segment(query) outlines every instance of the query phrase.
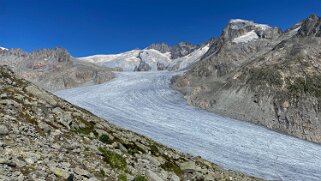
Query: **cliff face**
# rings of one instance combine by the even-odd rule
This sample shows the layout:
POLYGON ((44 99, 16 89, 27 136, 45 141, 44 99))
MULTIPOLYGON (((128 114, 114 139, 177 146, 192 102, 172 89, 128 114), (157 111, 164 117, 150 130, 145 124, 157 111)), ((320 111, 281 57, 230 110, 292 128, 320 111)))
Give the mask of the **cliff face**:
POLYGON ((35 51, 30 54, 20 49, 12 49, 4 50, 0 51, 0 65, 9 65, 17 74, 17 75, 30 81, 48 90, 53 91, 80 86, 86 84, 98 84, 112 79, 112 69, 101 67, 96 66, 92 64, 78 61, 75 61, 65 49, 59 48, 55 48, 53 49, 46 49, 35 51))
POLYGON ((321 114, 320 110, 321 100, 321 57, 320 18, 313 15, 284 32, 276 28, 268 27, 262 29, 261 25, 246 21, 232 21, 224 31, 216 44, 212 46, 205 57, 184 75, 173 79, 173 86, 184 93, 186 98, 189 103, 214 112, 230 116, 239 119, 256 123, 278 131, 321 144, 321 114), (261 29, 263 33, 258 32, 257 28, 261 29))
POLYGON ((157 143, 147 138, 126 130, 117 127, 105 121, 82 109, 77 107, 22 79, 18 78, 6 67, 0 66, 0 174, 0 180, 95 180, 213 180, 217 179, 240 180, 258 180, 239 173, 224 170, 219 167, 200 158, 180 153, 157 143))

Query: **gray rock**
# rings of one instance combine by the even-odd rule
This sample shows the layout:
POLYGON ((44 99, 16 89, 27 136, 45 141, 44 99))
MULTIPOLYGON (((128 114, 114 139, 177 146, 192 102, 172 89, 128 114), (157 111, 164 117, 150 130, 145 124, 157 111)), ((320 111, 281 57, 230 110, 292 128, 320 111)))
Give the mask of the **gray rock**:
POLYGON ((42 90, 41 90, 38 88, 34 86, 29 86, 24 89, 30 94, 37 96, 41 99, 49 103, 50 105, 55 106, 57 103, 55 99, 51 96, 50 96, 47 94, 42 90))
POLYGON ((9 134, 9 130, 8 130, 7 126, 3 125, 0 125, 0 135, 5 135, 9 134))
POLYGON ((90 175, 90 173, 89 172, 78 167, 77 167, 73 169, 76 174, 83 176, 89 177, 90 175))
POLYGON ((179 164, 180 168, 184 171, 193 173, 194 171, 195 173, 196 166, 194 161, 187 161, 189 162, 184 162, 179 164))
POLYGON ((170 181, 180 181, 180 179, 176 174, 172 174, 170 177, 170 181))
POLYGON ((53 167, 49 169, 52 170, 50 171, 56 175, 56 176, 61 177, 64 179, 66 179, 70 178, 71 174, 67 171, 66 170, 54 167, 53 167))
POLYGON ((157 175, 157 174, 150 170, 147 170, 146 173, 146 177, 147 177, 149 181, 163 181, 163 179, 157 175))

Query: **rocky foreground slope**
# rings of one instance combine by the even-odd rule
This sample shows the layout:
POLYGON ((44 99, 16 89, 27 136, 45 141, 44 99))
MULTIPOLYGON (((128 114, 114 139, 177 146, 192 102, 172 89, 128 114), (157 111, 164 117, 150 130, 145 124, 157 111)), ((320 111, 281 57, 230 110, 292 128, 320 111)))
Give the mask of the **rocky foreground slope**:
POLYGON ((214 112, 239 119, 253 122, 275 130, 321 144, 321 18, 313 15, 298 23, 285 32, 278 28, 242 20, 232 20, 224 30, 219 39, 212 45, 207 53, 203 56, 201 61, 196 64, 184 75, 173 79, 173 86, 184 93, 186 98, 189 103, 214 112))
POLYGON ((198 157, 193 157, 168 148, 138 134, 116 127, 84 110, 73 105, 22 79, 17 78, 7 67, 0 66, 0 174, 0 180, 122 180, 149 180, 153 181, 168 180, 259 180, 239 173, 225 170, 198 157))
POLYGON ((61 48, 55 48, 53 49, 46 49, 34 51, 31 53, 27 53, 20 49, 0 49, 0 65, 7 65, 11 67, 17 75, 30 81, 48 90, 53 91, 69 88, 86 85, 98 84, 109 80, 113 77, 112 73, 112 69, 104 67, 99 67, 95 65, 89 63, 78 61, 80 60, 75 61, 71 56, 65 49, 61 48))

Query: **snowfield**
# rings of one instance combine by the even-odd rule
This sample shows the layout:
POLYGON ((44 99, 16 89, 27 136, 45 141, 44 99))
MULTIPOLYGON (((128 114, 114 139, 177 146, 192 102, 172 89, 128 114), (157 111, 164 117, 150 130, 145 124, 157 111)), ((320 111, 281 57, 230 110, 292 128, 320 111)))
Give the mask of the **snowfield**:
POLYGON ((118 54, 94 55, 86 57, 81 57, 77 59, 84 61, 111 68, 122 68, 122 70, 127 72, 133 71, 139 66, 141 62, 143 62, 149 65, 151 71, 157 71, 158 64, 161 64, 170 69, 181 70, 185 69, 200 60, 203 55, 207 52, 210 46, 209 44, 208 44, 201 47, 187 55, 179 58, 173 59, 171 57, 171 53, 167 52, 163 53, 157 50, 152 49, 134 50, 118 54))
POLYGON ((180 93, 171 89, 169 85, 170 79, 174 73, 168 72, 126 72, 122 73, 118 73, 116 78, 111 81, 104 84, 60 91, 55 94, 96 114, 117 125, 147 136, 161 143, 181 151, 202 156, 202 157, 226 168, 239 171, 266 179, 283 180, 321 180, 321 146, 292 137, 280 134, 269 130, 262 127, 220 116, 189 106, 185 101, 180 93))
POLYGON ((237 43, 247 43, 251 41, 255 40, 259 38, 257 34, 256 34, 254 30, 251 31, 245 34, 234 39, 232 42, 237 43))

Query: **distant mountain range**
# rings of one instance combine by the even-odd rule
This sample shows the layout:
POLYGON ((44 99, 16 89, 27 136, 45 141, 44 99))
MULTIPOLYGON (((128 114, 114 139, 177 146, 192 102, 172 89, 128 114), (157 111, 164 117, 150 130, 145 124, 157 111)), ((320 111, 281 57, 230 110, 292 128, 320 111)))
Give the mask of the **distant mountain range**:
POLYGON ((170 47, 169 45, 163 43, 159 44, 154 44, 142 50, 134 50, 118 54, 110 55, 95 55, 86 57, 76 58, 72 57, 67 50, 60 48, 46 49, 34 51, 29 53, 17 48, 0 48, 0 65, 9 65, 15 71, 17 75, 30 81, 48 90, 53 91, 80 86, 98 84, 109 80, 113 78, 112 71, 146 71, 169 70, 181 70, 186 69, 191 65, 199 60, 208 51, 211 41, 202 45, 196 46, 189 43, 180 43, 175 46, 170 47))
POLYGON ((194 63, 200 60, 200 59, 207 51, 211 42, 203 43, 205 44, 197 46, 189 43, 182 42, 174 46, 170 46, 164 43, 157 44, 153 44, 146 48, 142 50, 134 50, 118 54, 108 55, 96 55, 85 57, 78 58, 80 60, 93 63, 102 66, 108 67, 119 68, 125 71, 146 71, 169 70, 180 70, 185 69, 194 63))

